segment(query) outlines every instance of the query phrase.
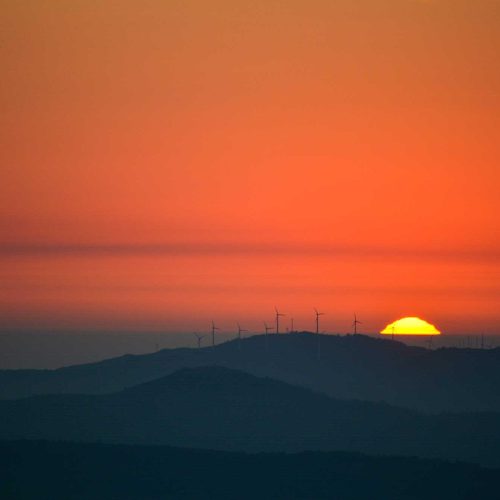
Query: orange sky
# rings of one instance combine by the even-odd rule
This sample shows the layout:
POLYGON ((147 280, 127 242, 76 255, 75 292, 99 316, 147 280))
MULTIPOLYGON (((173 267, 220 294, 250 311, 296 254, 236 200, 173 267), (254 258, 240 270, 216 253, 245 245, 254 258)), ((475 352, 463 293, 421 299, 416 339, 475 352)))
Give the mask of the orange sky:
POLYGON ((250 329, 261 328, 262 320, 272 321, 274 304, 296 318, 297 327, 313 329, 313 306, 325 310, 324 329, 346 332, 356 309, 366 331, 376 331, 400 316, 421 316, 445 332, 499 331, 500 273, 500 132, 500 2, 493 0, 326 0, 290 1, 88 0, 1 1, 0 158, 2 166, 0 236, 0 310, 3 328, 164 329, 168 330, 201 328, 215 318, 224 329, 232 329, 237 319, 250 329))

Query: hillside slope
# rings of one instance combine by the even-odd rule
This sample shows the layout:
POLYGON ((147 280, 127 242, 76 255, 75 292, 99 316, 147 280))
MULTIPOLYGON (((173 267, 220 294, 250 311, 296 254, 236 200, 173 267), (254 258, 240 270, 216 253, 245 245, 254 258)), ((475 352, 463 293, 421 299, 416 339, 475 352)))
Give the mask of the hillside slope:
POLYGON ((341 450, 380 454, 403 455, 462 460, 500 467, 500 414, 491 413, 426 415, 380 403, 332 399, 325 395, 270 379, 256 377, 243 372, 217 367, 181 370, 165 377, 110 395, 52 395, 0 402, 0 439, 34 439, 92 441, 138 444, 161 444, 186 447, 256 452, 267 451, 341 450))
POLYGON ((265 454, 253 455, 156 447, 39 442, 0 442, 0 466, 2 470, 0 481, 0 497, 21 500, 93 500, 97 498, 135 500, 235 498, 244 499, 322 499, 339 498, 346 500, 382 499, 387 500, 441 500, 448 497, 457 500, 481 499, 486 500, 498 498, 497 470, 482 469, 477 466, 406 458, 381 458, 341 453, 265 454))
POLYGON ((245 371, 252 374, 269 377, 322 392, 337 398, 382 401, 395 405, 429 412, 450 411, 500 411, 500 350, 448 349, 431 350, 407 346, 399 342, 362 336, 329 336, 304 334, 258 336, 201 349, 179 349, 165 350, 152 354, 135 356, 129 355, 96 363, 53 370, 16 370, 0 371, 0 400, 49 393, 78 393, 97 394, 110 393, 169 374, 181 368, 218 365, 245 371))

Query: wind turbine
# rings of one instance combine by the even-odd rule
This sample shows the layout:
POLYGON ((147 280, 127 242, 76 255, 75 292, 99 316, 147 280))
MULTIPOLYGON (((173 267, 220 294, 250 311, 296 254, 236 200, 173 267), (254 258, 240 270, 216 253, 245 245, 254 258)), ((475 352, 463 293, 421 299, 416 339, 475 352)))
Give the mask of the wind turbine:
POLYGON ((356 336, 357 332, 357 326, 358 324, 362 324, 362 322, 358 320, 357 319, 356 313, 354 313, 354 322, 353 320, 354 333, 356 336))
POLYGON ((319 311, 315 308, 314 309, 316 316, 316 334, 319 334, 319 316, 326 314, 322 312, 317 312, 319 311))
POLYGON ((201 342, 204 337, 205 339, 205 335, 201 335, 195 332, 192 334, 197 338, 198 348, 202 347, 201 346, 201 342))
POLYGON ((212 339, 212 346, 215 346, 215 331, 220 329, 216 327, 214 323, 214 321, 212 321, 211 331, 212 339))
POLYGON ((239 323, 237 323, 238 329, 238 349, 241 350, 241 333, 244 332, 248 332, 248 330, 244 329, 242 329, 239 323))
POLYGON ((281 316, 285 316, 285 314, 279 313, 278 309, 275 306, 276 318, 276 333, 279 334, 279 317, 281 316))
POLYGON ((242 329, 239 323, 237 323, 238 329, 238 339, 241 340, 241 333, 246 332, 248 332, 248 330, 244 329, 242 329))

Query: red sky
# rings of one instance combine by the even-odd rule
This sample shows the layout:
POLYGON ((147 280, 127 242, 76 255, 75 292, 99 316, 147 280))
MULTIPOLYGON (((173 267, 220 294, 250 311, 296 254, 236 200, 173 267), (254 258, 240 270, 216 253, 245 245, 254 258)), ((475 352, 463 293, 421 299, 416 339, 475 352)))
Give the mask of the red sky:
POLYGON ((186 330, 204 328, 213 318, 227 331, 238 321, 251 330, 272 319, 274 304, 296 319, 296 327, 313 329, 313 306, 325 311, 324 328, 345 333, 356 310, 366 331, 376 331, 400 316, 422 316, 446 332, 498 332, 500 288, 500 136, 500 2, 493 0, 398 0, 218 1, 102 0, 3 2, 0 26, 2 63, 0 133, 1 182, 0 187, 0 310, 3 328, 186 330))

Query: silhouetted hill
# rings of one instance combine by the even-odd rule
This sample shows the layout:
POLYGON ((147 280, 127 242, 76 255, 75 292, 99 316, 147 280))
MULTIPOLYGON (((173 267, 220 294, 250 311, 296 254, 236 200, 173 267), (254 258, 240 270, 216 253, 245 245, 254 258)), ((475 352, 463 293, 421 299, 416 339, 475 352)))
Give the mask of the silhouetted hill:
POLYGON ((0 439, 38 439, 140 444, 160 444, 187 447, 255 452, 266 451, 341 450, 380 454, 402 455, 462 460, 500 467, 500 415, 493 413, 426 415, 380 403, 336 400, 310 390, 220 367, 182 370, 160 379, 110 395, 50 395, 0 402, 0 439))
POLYGON ((109 393, 172 373, 180 368, 217 365, 238 369, 260 376, 267 376, 322 392, 337 398, 387 402, 394 405, 428 411, 500 411, 500 349, 484 350, 443 348, 434 351, 405 345, 399 342, 362 336, 333 336, 302 333, 250 337, 239 342, 235 340, 212 348, 163 350, 154 354, 116 358, 97 363, 70 367, 56 370, 17 370, 0 372, 0 398, 14 398, 46 393, 81 393, 96 394, 109 393))
POLYGON ((155 446, 156 447, 39 442, 0 442, 0 497, 4 499, 31 500, 93 500, 98 499, 147 500, 172 498, 183 499, 290 499, 395 500, 448 500, 498 499, 498 470, 483 469, 477 466, 407 458, 381 458, 342 453, 263 454, 253 455, 208 451, 186 450, 155 446))

